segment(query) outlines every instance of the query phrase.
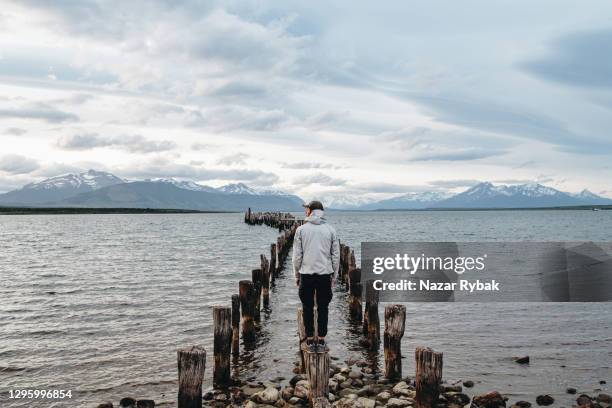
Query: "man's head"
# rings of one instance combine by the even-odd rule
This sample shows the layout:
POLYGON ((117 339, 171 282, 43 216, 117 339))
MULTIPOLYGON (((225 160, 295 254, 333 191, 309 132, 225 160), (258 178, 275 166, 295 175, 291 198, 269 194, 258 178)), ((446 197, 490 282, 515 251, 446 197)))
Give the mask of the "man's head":
POLYGON ((305 208, 306 216, 308 216, 315 210, 319 210, 323 211, 325 209, 320 201, 313 200, 307 204, 302 204, 305 208))

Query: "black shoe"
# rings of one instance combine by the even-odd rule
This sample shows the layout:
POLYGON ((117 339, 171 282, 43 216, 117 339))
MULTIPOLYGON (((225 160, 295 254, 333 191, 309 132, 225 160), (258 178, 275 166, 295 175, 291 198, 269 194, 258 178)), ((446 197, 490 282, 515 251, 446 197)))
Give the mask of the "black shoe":
POLYGON ((317 352, 325 352, 327 347, 324 339, 319 339, 316 346, 317 350, 317 352))
POLYGON ((313 353, 317 351, 317 345, 314 340, 307 340, 306 343, 307 349, 309 352, 313 352, 313 353))

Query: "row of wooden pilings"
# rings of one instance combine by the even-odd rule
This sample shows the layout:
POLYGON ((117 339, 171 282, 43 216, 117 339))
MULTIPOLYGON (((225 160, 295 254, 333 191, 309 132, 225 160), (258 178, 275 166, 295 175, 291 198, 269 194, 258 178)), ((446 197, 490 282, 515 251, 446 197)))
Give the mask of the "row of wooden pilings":
MULTIPOLYGON (((279 229, 280 233, 275 243, 271 243, 269 258, 264 254, 260 254, 260 267, 251 271, 251 280, 240 280, 238 294, 232 295, 231 306, 212 306, 214 331, 213 352, 214 357, 213 382, 215 387, 223 388, 232 384, 230 363, 232 354, 238 356, 241 336, 244 344, 255 344, 257 337, 257 323, 261 318, 261 309, 269 306, 270 287, 279 276, 291 247, 296 230, 300 222, 289 214, 269 213, 256 215, 249 210, 244 220, 249 224, 265 224, 279 229)), ((178 408, 202 408, 202 386, 206 364, 206 351, 201 345, 177 350, 178 374, 178 408)))

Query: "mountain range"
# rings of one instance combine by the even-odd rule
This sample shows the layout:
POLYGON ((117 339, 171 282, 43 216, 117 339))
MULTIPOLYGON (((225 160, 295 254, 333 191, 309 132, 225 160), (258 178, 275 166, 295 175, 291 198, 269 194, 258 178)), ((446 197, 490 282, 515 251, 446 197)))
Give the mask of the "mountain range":
POLYGON ((47 179, 37 183, 31 183, 20 189, 0 194, 0 206, 32 206, 110 208, 153 208, 219 211, 243 211, 249 207, 256 211, 301 211, 303 201, 297 196, 278 191, 259 191, 251 188, 242 183, 230 184, 217 188, 198 184, 191 181, 185 181, 168 178, 164 179, 149 179, 141 181, 129 181, 106 172, 91 170, 78 174, 68 174, 47 179))
MULTIPOLYGON (((91 170, 78 174, 69 174, 53 177, 0 195, 0 206, 128 208, 181 209, 217 211, 242 211, 249 207, 256 211, 302 211, 303 200, 298 196, 275 190, 258 190, 241 183, 230 184, 217 188, 196 183, 192 181, 163 178, 130 181, 106 172, 91 170)), ((379 201, 369 202, 360 197, 354 202, 349 196, 331 203, 328 207, 336 209, 367 210, 378 210, 467 208, 532 208, 589 205, 611 205, 612 200, 584 190, 576 194, 564 192, 536 183, 513 185, 494 185, 489 182, 482 182, 458 194, 436 191, 406 194, 379 201)))

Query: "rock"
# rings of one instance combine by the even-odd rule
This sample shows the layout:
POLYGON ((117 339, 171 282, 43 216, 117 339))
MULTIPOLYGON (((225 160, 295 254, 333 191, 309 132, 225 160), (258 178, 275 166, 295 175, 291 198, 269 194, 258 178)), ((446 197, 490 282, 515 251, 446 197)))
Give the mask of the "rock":
POLYGON ((285 387, 284 387, 281 393, 281 397, 285 400, 288 401, 293 397, 294 389, 292 386, 287 386, 285 387))
POLYGON ((294 396, 301 399, 305 399, 308 397, 308 393, 310 388, 309 382, 305 380, 301 380, 296 383, 294 390, 294 396))
POLYGON ((335 394, 331 393, 329 393, 328 397, 328 401, 333 402, 337 399, 336 398, 335 394))
POLYGON ((208 392, 207 392, 203 395, 203 399, 206 400, 212 400, 214 398, 214 394, 210 391, 208 392))
POLYGON ((136 404, 136 408, 153 408, 155 407, 155 403, 154 400, 151 400, 147 399, 145 400, 138 400, 136 404))
POLYGON ((128 397, 124 397, 126 398, 122 398, 119 403, 120 407, 125 408, 135 408, 136 406, 136 401, 134 398, 128 397))
POLYGON ((410 402, 406 400, 395 398, 391 398, 387 401, 386 406, 388 408, 399 408, 408 407, 410 404, 410 402))
POLYGON ((386 403, 392 396, 388 391, 383 391, 376 396, 376 400, 382 402, 382 403, 386 403))
POLYGON ((410 389, 407 387, 409 387, 407 383, 404 381, 399 381, 392 389, 393 393, 397 393, 401 390, 406 389, 410 389))
POLYGON ((354 405, 354 407, 361 408, 374 408, 375 406, 375 401, 364 397, 358 397, 354 405))
POLYGON ((515 405, 521 408, 530 408, 532 404, 530 402, 526 401, 518 401, 513 405, 515 405))
POLYGON ((340 388, 343 389, 351 388, 353 384, 352 379, 351 381, 350 379, 345 381, 340 384, 339 385, 340 388))
POLYGON ((474 382, 471 380, 467 380, 462 383, 464 387, 471 388, 474 386, 474 382))
POLYGON ((541 406, 546 406, 550 405, 554 403, 554 398, 549 395, 540 395, 536 397, 536 403, 541 406))
POLYGON ((357 390, 351 388, 347 388, 340 391, 338 395, 341 397, 350 397, 348 396, 355 395, 353 396, 357 397, 357 390))
POLYGON ((463 406, 469 403, 470 401, 470 397, 460 392, 450 392, 443 394, 443 395, 448 402, 452 404, 457 404, 455 405, 463 406))
POLYGON ((252 396, 252 400, 258 403, 263 404, 274 404, 280 398, 280 394, 277 389, 272 387, 268 387, 263 391, 257 393, 252 396))
POLYGON ((302 374, 299 374, 292 377, 289 382, 291 386, 295 387, 298 381, 307 379, 306 378, 306 376, 302 374))
POLYGON ((481 408, 491 408, 506 407, 506 402, 499 392, 493 391, 488 393, 479 395, 473 397, 471 407, 474 408, 478 407, 481 408))
POLYGON ((255 402, 248 400, 243 406, 243 408, 257 408, 257 404, 255 402))
POLYGON ((529 364, 530 362, 530 357, 528 356, 524 356, 522 357, 517 357, 515 358, 515 362, 519 364, 529 364))
POLYGON ((443 391, 441 392, 462 392, 462 387, 459 385, 454 385, 452 386, 443 386, 443 391))
POLYGON ((606 384, 606 381, 605 380, 601 380, 600 379, 599 384, 602 385, 606 384))
POLYGON ((360 379, 356 379, 352 381, 353 386, 355 387, 359 387, 359 388, 364 386, 364 382, 360 379))
POLYGON ((334 380, 339 383, 341 383, 347 380, 347 377, 341 374, 337 373, 331 378, 334 380))
POLYGON ((581 394, 576 400, 578 406, 586 405, 590 405, 592 403, 592 399, 588 395, 584 394, 581 394))
POLYGON ((355 370, 351 370, 348 374, 348 377, 351 379, 360 379, 364 376, 363 375, 360 371, 355 370))
POLYGON ((292 397, 288 402, 292 405, 297 405, 301 404, 301 402, 300 398, 296 397, 292 397))
POLYGON ((566 393, 571 394, 576 394, 577 390, 575 389, 577 388, 569 387, 566 389, 566 393))
POLYGON ((113 404, 110 402, 107 402, 99 404, 97 408, 113 408, 113 404))
POLYGON ((242 387, 241 386, 241 390, 247 397, 251 397, 255 394, 264 390, 263 386, 258 386, 246 385, 242 387))
POLYGON ((601 402, 609 404, 612 402, 612 399, 610 395, 609 394, 601 393, 597 396, 597 402, 601 402))
POLYGON ((331 378, 328 382, 328 385, 331 392, 337 392, 339 388, 338 382, 332 379, 331 378))

